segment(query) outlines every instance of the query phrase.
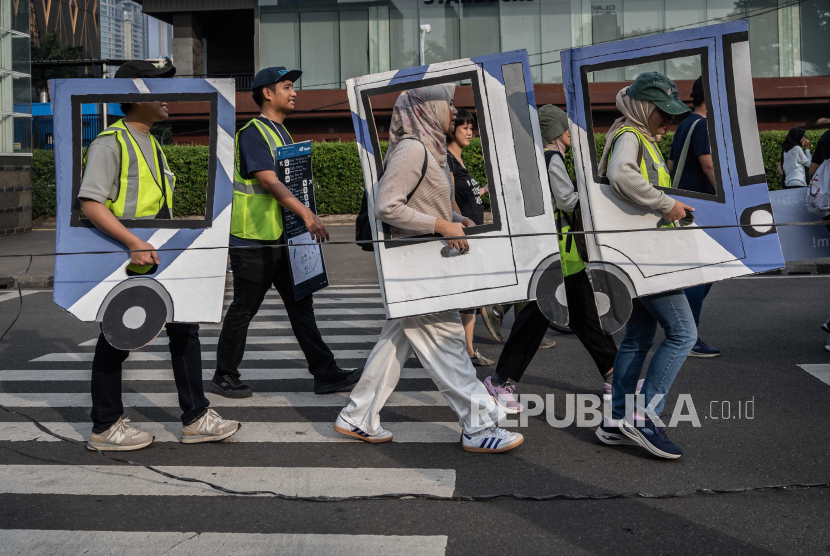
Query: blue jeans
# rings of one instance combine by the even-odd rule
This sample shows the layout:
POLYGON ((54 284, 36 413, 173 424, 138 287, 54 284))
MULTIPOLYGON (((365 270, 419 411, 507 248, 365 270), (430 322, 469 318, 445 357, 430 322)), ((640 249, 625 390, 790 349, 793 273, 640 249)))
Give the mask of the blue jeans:
POLYGON ((688 300, 682 291, 678 290, 634 299, 632 314, 626 325, 626 332, 615 359, 612 394, 612 418, 621 419, 625 414, 626 395, 633 395, 647 355, 653 344, 658 324, 665 330, 665 338, 651 360, 637 405, 638 410, 651 417, 659 416, 663 409, 666 396, 677 374, 696 341, 696 328, 688 300), (663 396, 651 409, 647 409, 656 395, 663 396))
POLYGON ((708 294, 712 286, 712 283, 708 283, 684 289, 683 291, 687 297, 692 313, 696 327, 699 327, 700 315, 704 299, 708 294))

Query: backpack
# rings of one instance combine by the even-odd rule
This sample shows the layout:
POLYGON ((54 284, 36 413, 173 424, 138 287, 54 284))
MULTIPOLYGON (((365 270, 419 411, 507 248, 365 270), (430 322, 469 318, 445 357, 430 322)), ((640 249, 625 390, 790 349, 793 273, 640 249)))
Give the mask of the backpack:
MULTIPOLYGON (((373 240, 368 212, 368 208, 367 193, 364 191, 361 207, 357 216, 355 224, 356 228, 355 233, 355 241, 369 241, 373 240)), ((424 162, 421 171, 421 176, 416 186, 407 196, 407 202, 410 200, 424 179, 428 165, 429 156, 425 154, 424 162)), ((365 243, 360 245, 361 249, 365 251, 374 251, 374 243, 365 243)))
POLYGON ((806 197, 806 206, 809 213, 823 218, 830 215, 830 158, 821 164, 815 173, 809 184, 808 194, 806 197))

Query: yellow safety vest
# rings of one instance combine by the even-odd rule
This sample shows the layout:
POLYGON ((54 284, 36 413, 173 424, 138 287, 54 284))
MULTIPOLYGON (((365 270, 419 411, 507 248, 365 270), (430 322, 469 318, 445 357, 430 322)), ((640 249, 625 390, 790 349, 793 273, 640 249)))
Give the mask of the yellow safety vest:
POLYGON ((584 262, 578 251, 574 235, 564 235, 571 230, 572 224, 573 212, 567 212, 558 208, 554 212, 555 221, 558 230, 557 239, 559 246, 561 265, 564 277, 570 276, 582 271, 585 267, 584 262))
MULTIPOLYGON (((641 146, 648 156, 643 155, 640 161, 640 169, 642 177, 649 183, 654 186, 668 188, 672 188, 671 176, 660 151, 655 144, 647 140, 639 131, 632 127, 624 126, 618 130, 613 139, 609 152, 609 160, 613 152, 614 144, 619 136, 626 132, 633 132, 637 137, 641 146)), ((674 227, 674 223, 669 223, 658 227, 674 227)), ((661 223, 666 221, 661 219, 661 223)))
MULTIPOLYGON (((166 158, 156 139, 150 134, 151 144, 158 154, 152 161, 147 161, 139 146, 121 119, 100 133, 98 137, 115 135, 121 149, 121 162, 119 192, 115 201, 107 200, 105 205, 117 218, 132 219, 154 219, 165 205, 165 198, 171 217, 173 212, 173 190, 175 186, 175 176, 170 172, 166 158), (159 168, 159 157, 162 162, 163 168, 159 168), (156 178, 151 170, 151 164, 155 171, 156 178)), ((86 155, 84 155, 84 166, 86 163, 86 155)))
POLYGON ((264 241, 273 241, 279 239, 283 231, 283 221, 278 202, 270 193, 263 189, 257 179, 244 180, 239 172, 239 134, 253 124, 266 141, 274 158, 274 167, 276 172, 277 155, 276 150, 283 145, 281 138, 274 129, 254 118, 237 132, 235 143, 235 159, 233 204, 230 234, 240 238, 264 241))

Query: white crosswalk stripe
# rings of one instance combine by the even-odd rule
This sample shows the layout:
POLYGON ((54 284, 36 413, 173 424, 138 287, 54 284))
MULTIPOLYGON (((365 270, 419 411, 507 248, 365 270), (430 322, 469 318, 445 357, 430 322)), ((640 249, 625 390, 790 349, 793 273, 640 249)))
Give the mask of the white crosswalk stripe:
POLYGON ((819 380, 830 386, 830 364, 800 364, 798 366, 819 380))
MULTIPOLYGON (((209 393, 207 395, 212 407, 343 407, 348 404, 348 393, 341 392, 322 396, 309 392, 254 392, 252 397, 237 399, 226 398, 209 393)), ((0 404, 11 408, 76 407, 91 407, 91 395, 87 393, 36 393, 0 393, 0 404)), ((447 403, 438 391, 405 391, 391 393, 385 407, 404 406, 443 406, 447 403)), ((123 393, 122 398, 124 406, 137 407, 179 407, 178 397, 176 393, 123 393)))
MULTIPOLYGON (((362 335, 339 335, 323 336, 323 340, 328 344, 355 344, 368 343, 374 345, 377 341, 379 335, 367 334, 362 335)), ((297 344, 297 340, 293 335, 277 336, 258 336, 248 335, 246 345, 297 344)), ((204 336, 200 338, 201 345, 217 345, 218 341, 218 336, 204 336)), ((147 345, 152 346, 168 346, 168 339, 162 334, 147 345)), ((97 338, 78 344, 82 347, 94 347, 97 343, 97 338)))
MULTIPOLYGON (((31 370, 8 370, 0 371, 0 381, 89 381, 91 376, 91 369, 57 370, 53 369, 31 370)), ((303 368, 269 369, 244 369, 240 370, 243 380, 272 380, 311 379, 311 375, 307 369, 303 368)), ((173 381, 172 369, 124 369, 122 376, 124 381, 173 381)), ((401 379, 422 379, 429 378, 425 370, 414 368, 403 368, 401 375, 401 379)), ((214 375, 214 370, 203 370, 203 380, 210 380, 214 375)))
MULTIPOLYGON (((299 496, 331 496, 335 497, 400 493, 429 494, 440 496, 451 496, 455 487, 455 471, 447 469, 357 468, 292 467, 247 467, 153 466, 159 470, 172 474, 210 482, 237 491, 266 491, 299 496)), ((163 477, 145 468, 133 466, 91 465, 80 466, 66 465, 2 465, 0 469, 0 494, 51 494, 84 495, 94 492, 96 496, 138 495, 143 496, 224 496, 225 494, 205 485, 181 482, 163 477)))
MULTIPOLYGON (((335 431, 331 422, 246 422, 235 435, 225 442, 232 443, 292 443, 347 442, 351 443, 358 442, 335 431)), ((457 423, 443 422, 390 422, 384 424, 384 428, 392 433, 396 442, 403 443, 454 443, 459 441, 461 430, 457 423)), ((43 432, 32 423, 6 423, 0 430, 0 441, 20 442, 35 441, 59 442, 60 440, 43 432)), ((180 422, 131 422, 132 425, 155 436, 154 442, 180 442, 182 425, 180 422)), ((57 434, 77 440, 86 440, 91 432, 92 424, 88 422, 46 422, 42 424, 57 434)))
POLYGON ((249 556, 317 556, 323 554, 334 554, 348 556, 387 556, 391 554, 405 554, 409 556, 433 556, 445 554, 448 536, 431 535, 396 536, 388 535, 304 534, 274 534, 190 532, 107 531, 26 530, 0 530, 0 544, 6 546, 7 554, 29 554, 48 555, 81 554, 88 556, 108 556, 134 553, 137 546, 142 547, 142 553, 175 556, 225 556, 229 554, 243 554, 249 556))
MULTIPOLYGON (((245 450, 260 466, 225 459, 222 464, 177 464, 188 459, 186 455, 169 466, 155 459, 170 450, 198 450, 179 444, 182 425, 176 419, 180 410, 164 331, 144 349, 129 352, 121 379, 133 383, 122 395, 124 407, 140 416, 130 424, 153 435, 164 451, 148 449, 140 460, 172 474, 208 481, 238 491, 265 490, 300 496, 352 496, 407 492, 447 496, 455 493, 456 470, 407 467, 406 460, 395 460, 394 467, 305 467, 261 466, 266 449, 300 454, 316 446, 315 450, 373 449, 366 444, 335 432, 333 417, 308 421, 309 415, 334 414, 349 402, 349 394, 342 392, 322 396, 311 393, 313 381, 278 294, 272 289, 250 326, 244 360, 256 368, 240 368, 243 381, 282 381, 253 384, 254 396, 237 400, 206 393, 212 407, 230 419, 234 411, 262 415, 259 419, 245 420, 239 432, 224 443, 225 449, 245 450), (299 387, 285 380, 304 381, 303 391, 289 391, 299 387), (152 420, 158 413, 169 415, 158 422, 152 420)), ((2 552, 50 554, 78 553, 95 554, 130 553, 139 544, 145 553, 200 555, 237 553, 244 554, 445 554, 447 536, 399 536, 360 534, 265 534, 210 532, 192 533, 153 531, 0 530, 2 552)), ((0 404, 10 408, 49 415, 43 424, 55 433, 77 440, 87 440, 92 426, 77 411, 88 412, 92 397, 78 385, 89 381, 97 338, 89 338, 72 351, 44 353, 17 369, 0 370, 0 404)), ((32 495, 169 497, 174 496, 228 496, 207 486, 164 478, 144 468, 116 465, 69 465, 41 460, 19 465, 0 465, 0 493, 32 495)), ((324 338, 342 367, 355 367, 365 362, 385 322, 380 290, 376 284, 335 286, 315 294, 315 314, 324 338)), ((443 396, 430 385, 427 390, 407 391, 404 387, 392 393, 385 405, 392 410, 428 412, 433 420, 384 420, 383 426, 395 436, 391 445, 413 443, 447 445, 459 443, 461 430, 443 396)), ((1 423, 0 440, 23 450, 28 443, 59 442, 31 423, 17 420, 1 423)), ((204 381, 212 380, 221 323, 200 325, 204 381)), ((429 378, 423 368, 404 368, 401 380, 429 378)), ((303 465, 303 457, 291 460, 291 465, 303 465)), ((206 445, 197 449, 207 452, 216 448, 206 445)), ((226 290, 226 308, 233 293, 226 290)), ((140 512, 141 502, 133 502, 140 512)))

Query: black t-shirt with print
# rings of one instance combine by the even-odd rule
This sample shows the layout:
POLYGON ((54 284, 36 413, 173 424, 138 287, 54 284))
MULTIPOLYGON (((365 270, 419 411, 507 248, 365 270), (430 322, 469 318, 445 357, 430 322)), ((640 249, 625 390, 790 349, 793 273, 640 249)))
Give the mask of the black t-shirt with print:
POLYGON ((484 222, 484 214, 482 202, 479 191, 480 187, 476 180, 472 178, 467 170, 455 157, 452 153, 448 152, 447 159, 449 166, 454 178, 455 186, 455 199, 461 213, 465 217, 469 218, 477 225, 482 225, 484 222))

